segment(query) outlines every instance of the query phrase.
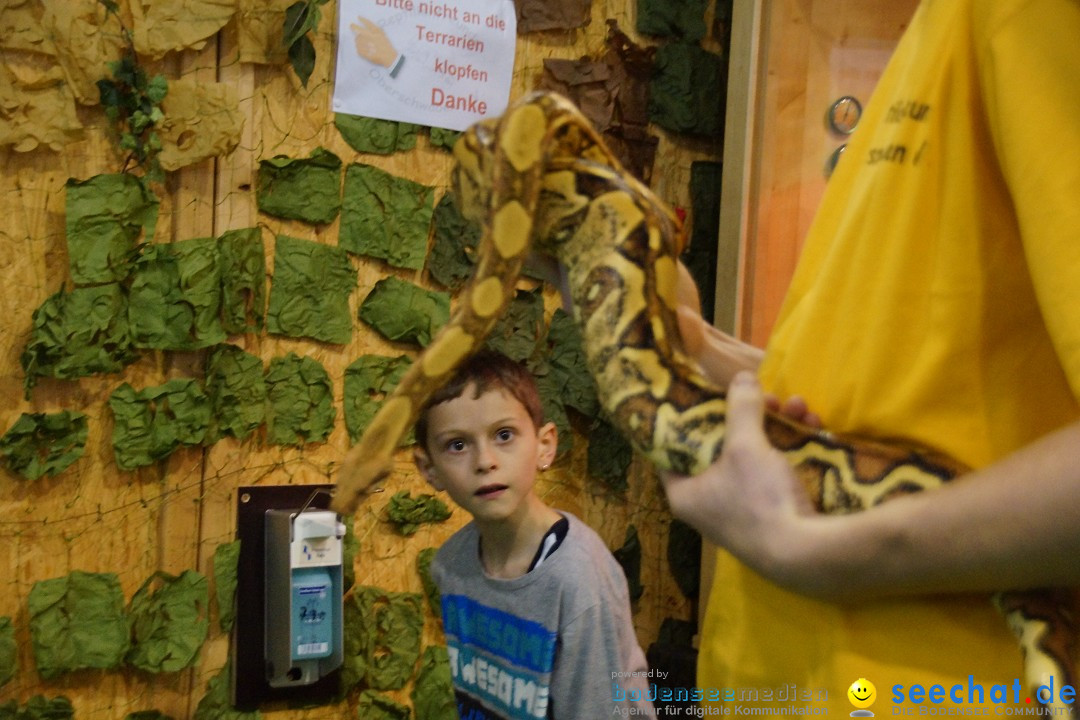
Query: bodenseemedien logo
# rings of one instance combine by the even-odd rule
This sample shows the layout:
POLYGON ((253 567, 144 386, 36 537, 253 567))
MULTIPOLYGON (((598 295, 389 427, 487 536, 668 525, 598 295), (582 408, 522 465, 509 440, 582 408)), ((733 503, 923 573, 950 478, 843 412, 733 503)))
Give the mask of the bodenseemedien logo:
POLYGON ((848 690, 847 695, 850 702, 856 709, 849 714, 853 717, 873 717, 874 713, 868 709, 874 702, 876 698, 876 689, 873 683, 865 678, 860 678, 852 683, 848 690))

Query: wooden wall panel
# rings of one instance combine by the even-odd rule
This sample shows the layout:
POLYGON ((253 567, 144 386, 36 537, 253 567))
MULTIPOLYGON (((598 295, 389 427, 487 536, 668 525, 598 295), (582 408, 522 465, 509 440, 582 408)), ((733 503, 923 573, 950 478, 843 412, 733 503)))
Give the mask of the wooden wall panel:
MULTIPOLYGON (((60 154, 42 151, 21 155, 3 149, 0 202, 7 229, 1 243, 5 249, 19 249, 3 267, 3 369, 0 381, 0 424, 6 430, 22 412, 53 412, 63 409, 79 410, 90 416, 86 456, 58 477, 29 482, 5 472, 0 481, 0 544, 5 546, 0 614, 13 617, 20 649, 20 674, 0 691, 0 700, 40 694, 69 696, 84 716, 123 717, 125 713, 154 706, 184 718, 191 680, 190 673, 158 678, 122 673, 78 672, 43 684, 35 675, 25 603, 33 583, 77 570, 117 573, 128 599, 155 570, 179 571, 196 565, 198 479, 201 474, 201 450, 181 450, 161 465, 123 473, 115 467, 111 446, 112 419, 106 405, 109 394, 124 380, 137 387, 162 383, 181 359, 150 352, 119 375, 86 378, 75 381, 42 380, 29 401, 24 400, 19 356, 28 339, 32 312, 64 283, 68 272, 64 235, 64 184, 69 177, 84 178, 103 172, 114 172, 120 164, 99 130, 91 129, 86 140, 60 154)), ((164 203, 160 227, 168 228, 174 220, 170 203, 164 203)), ((211 234, 208 223, 201 234, 211 234)))
POLYGON ((765 345, 792 275, 804 239, 825 188, 825 166, 830 155, 845 139, 827 129, 824 118, 831 103, 841 95, 854 95, 865 105, 918 0, 883 3, 866 0, 774 0, 762 4, 760 26, 749 51, 757 54, 757 77, 751 91, 755 101, 749 108, 754 126, 745 151, 749 161, 743 218, 729 217, 726 222, 741 222, 745 250, 739 334, 757 346, 765 345))
MULTIPOLYGON (((0 433, 22 413, 75 409, 89 414, 90 431, 85 457, 59 476, 30 483, 0 469, 0 616, 12 616, 20 647, 20 669, 15 679, 0 689, 0 702, 63 694, 73 700, 78 718, 119 720, 132 711, 155 708, 175 718, 191 718, 209 680, 225 664, 230 646, 213 610, 210 636, 194 669, 155 677, 132 671, 84 671, 43 682, 35 670, 28 627, 27 596, 35 582, 79 570, 118 573, 127 599, 157 569, 177 573, 192 567, 211 577, 213 549, 234 537, 237 486, 330 483, 348 443, 340 405, 344 368, 362 353, 415 354, 413 347, 387 342, 359 324, 349 345, 339 346, 262 334, 230 337, 230 342, 268 361, 291 351, 314 357, 326 367, 333 381, 339 416, 328 442, 290 449, 227 439, 205 448, 183 448, 156 465, 133 472, 118 471, 113 458, 108 395, 125 380, 140 389, 176 377, 201 377, 203 353, 148 352, 121 373, 72 381, 42 380, 26 400, 19 357, 28 339, 34 309, 68 281, 64 220, 64 182, 120 170, 121 160, 107 136, 100 108, 84 108, 85 138, 56 152, 42 149, 22 154, 0 147, 0 405, 0 433)), ((244 124, 239 147, 229 155, 172 173, 165 184, 155 242, 170 242, 257 225, 262 229, 269 273, 273 268, 273 239, 278 232, 329 244, 337 243, 338 221, 317 227, 258 214, 253 193, 258 161, 275 155, 306 156, 318 145, 333 150, 347 163, 359 161, 446 191, 451 157, 420 139, 416 150, 391 156, 361 156, 347 146, 334 128, 331 109, 334 3, 327 3, 316 42, 317 65, 306 89, 288 67, 239 63, 237 32, 232 22, 201 50, 172 53, 154 67, 170 77, 225 82, 237 89, 244 124)), ((573 453, 544 475, 540 492, 555 506, 578 514, 597 529, 611 548, 621 545, 628 523, 636 524, 642 541, 644 596, 636 607, 635 622, 643 648, 653 641, 664 617, 693 618, 693 605, 676 588, 665 559, 669 516, 656 480, 642 463, 635 463, 627 496, 616 496, 585 480, 585 436, 578 435, 573 453)), ((409 539, 400 537, 385 520, 386 501, 397 490, 429 491, 403 450, 394 476, 357 511, 354 528, 361 545, 356 565, 357 582, 399 591, 421 591, 414 558, 420 548, 439 545, 468 518, 458 510, 446 524, 425 527, 409 539)), ((512 90, 515 98, 534 87, 546 57, 573 58, 603 53, 609 17, 633 36, 634 3, 627 0, 596 0, 588 27, 575 31, 538 33, 519 38, 512 90)), ((672 204, 688 207, 690 164, 695 160, 719 160, 719 143, 673 137, 659 130, 660 144, 653 173, 655 190, 672 204)), ((390 274, 427 285, 426 273, 395 269, 375 260, 353 258, 360 283, 349 304, 353 314, 375 281, 390 274)), ((346 716, 345 706, 302 711, 271 709, 281 717, 346 716)), ((438 624, 429 616, 425 625, 425 643, 440 643, 438 624)), ((548 293, 549 311, 558 302, 548 293)))

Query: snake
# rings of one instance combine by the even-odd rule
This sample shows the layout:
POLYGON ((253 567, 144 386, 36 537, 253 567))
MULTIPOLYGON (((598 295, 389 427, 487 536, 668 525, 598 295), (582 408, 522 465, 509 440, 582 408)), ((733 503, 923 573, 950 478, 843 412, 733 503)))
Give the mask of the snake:
MULTIPOLYGON (((447 322, 386 398, 357 444, 343 458, 331 507, 343 515, 354 512, 372 485, 392 473, 396 448, 435 391, 448 381, 463 360, 480 349, 512 297, 525 262, 531 251, 556 258, 566 273, 566 288, 582 338, 586 361, 605 413, 635 449, 657 468, 683 474, 698 474, 719 457, 723 446, 726 404, 724 390, 705 376, 680 341, 676 316, 679 257, 687 242, 681 218, 622 166, 589 121, 571 101, 555 93, 540 91, 522 97, 498 117, 482 119, 466 130, 455 145, 451 189, 461 214, 482 226, 475 270, 447 322)), ((785 454, 820 513, 854 513, 902 495, 933 490, 970 470, 942 453, 896 442, 845 436, 805 426, 777 412, 767 411, 763 427, 771 444, 785 454)), ((1022 651, 1025 681, 1031 689, 1055 681, 1054 687, 1075 686, 1076 631, 1066 589, 1001 591, 992 597, 1022 651)))

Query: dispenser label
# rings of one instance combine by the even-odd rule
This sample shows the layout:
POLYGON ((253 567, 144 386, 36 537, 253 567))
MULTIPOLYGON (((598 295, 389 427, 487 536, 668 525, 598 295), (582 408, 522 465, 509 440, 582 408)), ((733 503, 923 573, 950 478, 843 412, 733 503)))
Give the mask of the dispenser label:
POLYGON ((333 612, 331 603, 332 583, 330 575, 326 570, 318 568, 305 568, 294 571, 292 591, 292 626, 294 642, 292 655, 294 660, 319 658, 331 655, 331 645, 333 625, 333 612))

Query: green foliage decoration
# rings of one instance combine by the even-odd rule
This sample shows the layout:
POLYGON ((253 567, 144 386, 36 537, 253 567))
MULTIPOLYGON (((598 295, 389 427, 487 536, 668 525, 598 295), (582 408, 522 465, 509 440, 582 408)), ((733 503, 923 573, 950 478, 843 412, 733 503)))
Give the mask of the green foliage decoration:
POLYGON ((128 615, 131 623, 133 643, 125 658, 128 664, 148 673, 174 672, 193 666, 208 633, 209 623, 208 611, 209 601, 208 582, 204 576, 193 570, 186 570, 178 577, 159 571, 149 577, 132 598, 128 606, 128 615))
POLYGON ((421 494, 414 499, 409 491, 399 491, 393 495, 387 506, 388 517, 402 535, 409 536, 415 534, 422 524, 442 522, 450 517, 451 511, 443 501, 431 494, 421 494))
POLYGON ((74 709, 69 699, 63 696, 58 696, 48 700, 42 695, 38 694, 28 699, 24 705, 20 706, 17 700, 12 699, 0 704, 0 720, 71 720, 74 716, 74 709))
POLYGON ((316 30, 321 18, 320 6, 324 5, 328 0, 299 0, 287 8, 284 22, 283 43, 288 53, 290 64, 305 88, 314 68, 316 55, 314 46, 308 34, 316 30))
POLYGON ((165 180, 158 158, 161 148, 161 140, 155 128, 164 117, 160 106, 169 89, 166 78, 160 74, 150 76, 139 62, 135 49, 131 30, 124 26, 119 14, 119 7, 115 0, 98 0, 119 23, 126 46, 121 59, 107 63, 112 76, 97 80, 101 103, 117 136, 120 149, 128 153, 124 168, 125 173, 132 163, 143 169, 147 180, 157 182, 165 180))
POLYGON ((18 669, 18 647, 16 643, 14 629, 10 617, 0 617, 0 686, 5 685, 14 677, 18 669))

